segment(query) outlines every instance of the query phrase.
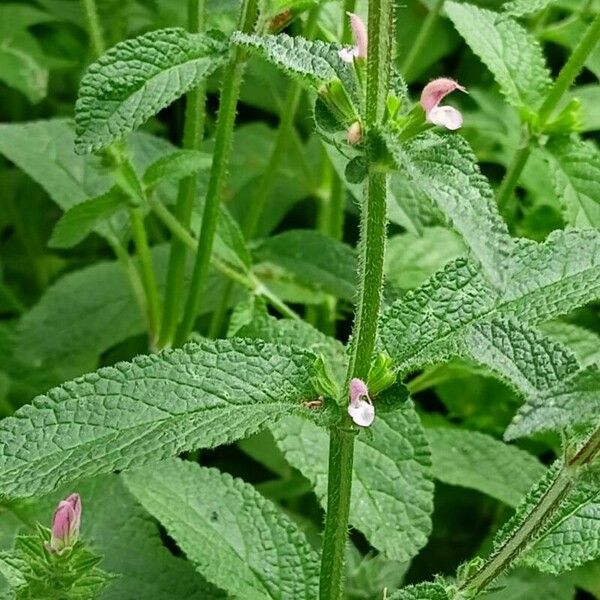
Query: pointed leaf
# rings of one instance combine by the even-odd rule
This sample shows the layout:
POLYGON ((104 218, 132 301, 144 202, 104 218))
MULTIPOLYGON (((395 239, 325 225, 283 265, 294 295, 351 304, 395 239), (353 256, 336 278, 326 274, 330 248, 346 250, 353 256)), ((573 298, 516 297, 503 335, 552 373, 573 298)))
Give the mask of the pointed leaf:
POLYGON ((149 187, 153 187, 164 180, 169 180, 178 181, 194 174, 200 171, 209 169, 212 162, 211 154, 194 150, 178 150, 160 158, 148 167, 143 176, 144 184, 149 187))
POLYGON ((214 469, 203 468, 194 463, 172 460, 150 468, 128 474, 126 480, 128 487, 146 509, 162 523, 169 534, 208 580, 239 598, 285 600, 312 600, 318 596, 318 556, 294 523, 273 504, 264 498, 250 485, 214 469))

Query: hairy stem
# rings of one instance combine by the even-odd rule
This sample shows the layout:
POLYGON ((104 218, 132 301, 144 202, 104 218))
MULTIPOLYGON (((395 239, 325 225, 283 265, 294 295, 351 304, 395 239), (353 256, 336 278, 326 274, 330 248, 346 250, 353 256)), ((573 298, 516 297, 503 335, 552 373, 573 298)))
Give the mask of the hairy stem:
MULTIPOLYGON (((595 48, 600 38, 600 15, 598 15, 590 25, 561 70, 557 78, 547 94, 540 108, 538 115, 538 126, 541 131, 547 123, 583 67, 588 57, 595 48)), ((502 209, 513 194, 522 172, 526 165, 531 152, 529 147, 531 138, 527 138, 527 147, 523 146, 517 151, 497 192, 498 205, 502 209)))
MULTIPOLYGON (((187 339, 193 328, 207 276, 217 224, 220 203, 229 162, 237 104, 246 61, 245 51, 237 47, 233 52, 232 58, 223 76, 217 121, 212 165, 206 198, 191 284, 182 320, 177 330, 175 341, 176 345, 180 345, 187 339)), ((244 0, 239 25, 239 29, 246 33, 252 32, 257 14, 257 0, 244 0)))
MULTIPOLYGON (((186 259, 186 245, 175 236, 171 242, 171 246, 167 278, 163 316, 159 341, 159 345, 163 347, 171 344, 176 331, 183 292, 184 274, 186 259)), ((197 151, 201 146, 203 137, 205 118, 206 86, 204 82, 186 94, 186 108, 183 138, 183 148, 197 151)), ((195 174, 182 180, 179 185, 175 214, 178 221, 185 229, 189 229, 194 205, 198 195, 197 175, 195 174)), ((206 11, 205 0, 188 0, 188 30, 193 33, 198 33, 204 28, 206 11)))
MULTIPOLYGON (((361 228, 359 246, 360 259, 358 278, 358 297, 351 343, 347 383, 353 376, 366 380, 369 372, 375 343, 380 308, 383 276, 383 264, 386 236, 386 209, 387 175, 370 166, 361 213, 361 228)), ((343 594, 343 583, 344 561, 350 508, 355 428, 345 411, 342 421, 337 427, 332 428, 330 437, 327 512, 322 553, 320 585, 320 600, 339 600, 343 594)), ((369 0, 369 38, 367 72, 366 125, 368 129, 382 121, 387 93, 393 35, 393 0, 369 0)))
POLYGON ((402 63, 401 72, 409 82, 416 62, 426 46, 429 42, 431 34, 444 4, 444 0, 437 0, 428 14, 423 23, 415 40, 402 63))
POLYGON ((497 550, 493 553, 482 567, 462 584, 461 590, 467 592, 468 597, 481 593, 500 575, 512 566, 522 554, 528 550, 543 534, 552 517, 577 482, 581 469, 591 462, 600 450, 600 426, 593 433, 575 456, 565 462, 546 491, 522 522, 497 550))

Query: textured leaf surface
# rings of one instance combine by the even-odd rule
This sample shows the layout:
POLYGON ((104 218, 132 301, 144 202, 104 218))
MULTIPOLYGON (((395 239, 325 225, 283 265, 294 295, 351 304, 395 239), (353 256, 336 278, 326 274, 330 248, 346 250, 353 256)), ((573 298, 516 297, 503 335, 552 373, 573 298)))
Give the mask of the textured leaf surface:
MULTIPOLYGON (((383 313, 381 336, 387 350, 402 370, 410 370, 464 351, 466 345, 460 340, 468 341, 468 334, 481 325, 490 328, 490 322, 499 317, 515 318, 525 325, 532 325, 566 314, 575 308, 595 299, 600 295, 600 234, 592 230, 555 231, 543 244, 520 239, 511 257, 507 274, 505 292, 500 292, 488 283, 478 267, 472 261, 460 259, 448 265, 424 284, 393 304, 383 313)), ((569 361, 565 358, 560 363, 567 366, 569 361)))
POLYGON ((127 206, 128 197, 118 188, 114 187, 105 194, 82 202, 69 209, 58 222, 55 227, 48 243, 51 248, 69 248, 77 244, 88 236, 99 225, 127 206))
MULTIPOLYGON (((75 487, 80 494, 83 506, 82 537, 90 543, 94 551, 103 556, 100 568, 119 576, 99 596, 99 600, 137 600, 141 598, 151 598, 155 600, 222 600, 227 596, 209 584, 196 572, 192 564, 173 555, 164 545, 156 522, 143 510, 116 475, 107 475, 84 482, 78 482, 75 487)), ((35 501, 22 501, 10 506, 0 514, 0 523, 18 513, 18 529, 25 527, 32 530, 36 523, 49 523, 58 501, 66 496, 73 488, 67 489, 35 501)), ((12 538, 5 541, 12 546, 12 538)))
POLYGON ((558 196, 564 205, 565 219, 568 224, 579 227, 600 227, 600 153, 597 148, 590 143, 575 138, 555 137, 545 146, 555 177, 555 183, 558 196))
POLYGON ((540 328, 542 332, 569 348, 575 355, 580 365, 587 366, 594 364, 600 364, 600 336, 586 328, 563 321, 556 320, 543 324, 540 328))
POLYGON ((103 148, 137 128, 150 117, 171 103, 210 75, 225 62, 227 55, 227 45, 207 35, 191 34, 182 29, 172 28, 154 31, 119 43, 90 66, 81 83, 76 109, 76 149, 78 153, 92 152, 103 148))
POLYGON ((513 439, 541 432, 556 430, 560 431, 574 425, 599 423, 600 417, 600 371, 598 365, 592 365, 563 380, 554 387, 537 394, 531 394, 527 396, 525 404, 521 407, 505 434, 506 439, 513 439))
POLYGON ((389 144, 396 157, 397 164, 430 199, 446 217, 452 226, 463 238, 466 244, 481 263, 488 279, 499 287, 503 286, 507 258, 513 245, 506 225, 498 213, 492 191, 485 177, 480 173, 475 156, 466 141, 458 136, 443 136, 428 134, 407 145, 389 144))
POLYGON ((442 585, 434 583, 423 583, 416 585, 406 587, 396 592, 390 596, 390 600, 450 600, 450 598, 442 585))
POLYGON ((447 2, 444 8, 457 30, 473 51, 491 71, 508 101, 517 108, 534 109, 540 104, 551 82, 540 45, 520 24, 509 18, 499 18, 498 13, 465 3, 447 2))
POLYGON ((510 0, 502 6, 503 13, 510 16, 519 18, 534 14, 544 9, 554 2, 554 0, 510 0))
POLYGON ((448 428, 426 428, 426 436, 431 448, 433 465, 432 471, 435 478, 447 484, 457 485, 477 490, 500 500, 510 506, 516 506, 526 494, 534 482, 543 475, 545 468, 536 458, 524 451, 499 441, 488 435, 473 431, 448 428))
POLYGON ((206 578, 239 598, 290 600, 302 599, 311 600, 318 596, 318 556, 298 529, 275 505, 266 500, 250 485, 214 469, 206 469, 192 463, 172 460, 151 468, 129 474, 126 479, 129 488, 149 512, 155 516, 206 578))
MULTIPOLYGON (((372 545, 385 554, 388 558, 403 561, 410 559, 426 543, 431 527, 433 485, 429 478, 430 456, 428 446, 419 420, 411 403, 406 403, 401 408, 387 414, 378 414, 372 428, 373 437, 361 436, 357 438, 354 461, 354 474, 350 514, 350 524, 364 533, 372 545)), ((281 421, 272 430, 278 445, 290 463, 304 474, 313 484, 321 503, 325 506, 327 482, 327 465, 328 439, 326 433, 308 421, 292 418, 281 421)))
POLYGON ((36 399, 0 424, 0 494, 8 496, 27 496, 46 491, 76 478, 130 467, 162 459, 193 448, 210 447, 246 436, 285 415, 307 413, 301 402, 315 396, 310 377, 314 355, 299 349, 240 339, 187 345, 184 349, 138 357, 132 361, 105 368, 65 384, 36 399))

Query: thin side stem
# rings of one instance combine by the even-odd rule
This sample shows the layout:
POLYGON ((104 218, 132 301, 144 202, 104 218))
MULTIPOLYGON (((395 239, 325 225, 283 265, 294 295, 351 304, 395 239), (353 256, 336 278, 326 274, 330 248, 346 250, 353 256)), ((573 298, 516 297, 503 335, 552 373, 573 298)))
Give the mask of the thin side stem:
POLYGON ((97 59, 105 50, 103 35, 98 16, 97 8, 95 0, 82 0, 85 15, 88 26, 88 31, 94 55, 97 59))
POLYGON ((155 344, 159 328, 160 312, 160 305, 158 291, 151 253, 144 224, 144 216, 141 207, 132 207, 129 212, 132 228, 132 232, 139 260, 141 275, 147 302, 147 316, 149 329, 149 333, 152 345, 155 344))
MULTIPOLYGON (((184 286, 184 274, 186 259, 186 245, 174 237, 171 242, 171 246, 167 276, 163 316, 159 341, 159 345, 163 347, 171 344, 176 331, 184 286)), ((206 86, 202 83, 186 95, 186 109, 183 138, 183 148, 193 150, 198 150, 202 144, 205 120, 206 86)), ((198 195, 197 177, 195 174, 182 180, 179 185, 178 196, 175 211, 176 218, 185 229, 189 229, 194 205, 198 195)), ((204 29, 206 7, 205 0, 188 0, 188 30, 193 33, 198 33, 204 29)))
MULTIPOLYGON (((180 345, 187 339, 193 328, 207 276, 215 234, 221 198, 229 162, 237 104, 246 61, 245 51, 236 47, 229 65, 224 74, 220 98, 220 103, 217 121, 213 159, 192 279, 182 321, 175 336, 175 344, 180 345)), ((257 0, 244 0, 241 16, 240 29, 247 33, 252 32, 257 14, 257 0)))
POLYGON ((429 41, 432 32, 444 4, 444 0, 437 0, 425 19, 414 42, 411 47, 402 64, 401 71, 406 79, 410 82, 413 68, 416 62, 429 41))
POLYGON ((567 495, 573 488, 579 478, 580 470, 592 461, 600 450, 600 427, 591 436, 575 456, 566 462, 558 472, 554 480, 524 521, 478 571, 461 585, 461 590, 467 592, 469 596, 481 593, 501 574, 513 565, 521 555, 525 552, 543 535, 545 528, 567 495))
MULTIPOLYGON (((595 48, 600 38, 600 15, 598 15, 590 25, 563 67, 541 106, 538 115, 538 127, 542 131, 563 98, 564 94, 568 91, 583 67, 588 57, 595 48)), ((512 196, 531 153, 530 143, 532 138, 528 137, 526 141, 527 147, 521 146, 514 157, 500 186, 497 193, 498 207, 502 210, 512 196)))
MULTIPOLYGON (((387 175, 370 167, 361 214, 361 228, 359 246, 358 300, 351 343, 347 383, 354 377, 367 380, 375 343, 381 300, 386 232, 386 209, 387 175)), ((340 600, 343 595, 344 562, 350 509, 355 428, 345 410, 342 422, 330 431, 327 513, 323 543, 320 582, 320 600, 340 600)), ((387 93, 393 34, 393 0, 369 0, 369 38, 367 70, 366 126, 370 128, 381 121, 387 93)))

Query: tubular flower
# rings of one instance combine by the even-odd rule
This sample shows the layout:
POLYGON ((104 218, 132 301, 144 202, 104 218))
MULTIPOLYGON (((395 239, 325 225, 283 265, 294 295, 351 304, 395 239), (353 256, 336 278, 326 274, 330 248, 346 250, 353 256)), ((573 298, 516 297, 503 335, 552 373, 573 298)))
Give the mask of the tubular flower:
POLYGON ((433 124, 444 127, 450 130, 457 130, 462 126, 463 122, 462 114, 456 108, 449 106, 440 106, 440 102, 449 94, 456 90, 458 90, 466 93, 466 89, 455 81, 448 78, 439 78, 427 84, 423 90, 421 96, 421 104, 426 114, 427 121, 433 124))
POLYGON ((373 423, 375 415, 375 410, 370 398, 366 384, 361 379, 355 378, 350 381, 349 399, 348 412, 355 424, 364 427, 368 427, 373 423))
POLYGON ((356 45, 351 48, 344 48, 339 51, 340 58, 346 62, 351 63, 356 59, 365 59, 367 55, 368 39, 367 28, 365 24, 359 16, 353 13, 348 13, 349 18, 354 39, 356 45))
POLYGON ((79 494, 74 493, 59 503, 53 517, 51 536, 51 540, 49 546, 49 550, 59 553, 66 548, 71 547, 78 539, 81 520, 82 505, 79 494))

